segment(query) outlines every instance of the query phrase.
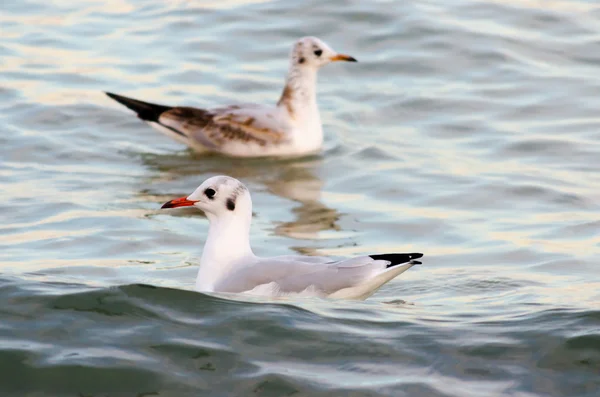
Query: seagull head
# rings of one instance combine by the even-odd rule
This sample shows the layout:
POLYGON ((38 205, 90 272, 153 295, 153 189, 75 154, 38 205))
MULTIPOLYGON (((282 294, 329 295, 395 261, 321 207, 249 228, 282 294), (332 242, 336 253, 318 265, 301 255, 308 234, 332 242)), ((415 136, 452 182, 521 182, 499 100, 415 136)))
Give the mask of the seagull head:
POLYGON ((339 53, 334 50, 321 40, 315 37, 305 37, 298 40, 293 46, 291 54, 291 60, 294 65, 299 68, 308 68, 317 69, 329 63, 338 61, 357 62, 357 60, 351 56, 339 53))
POLYGON ((174 199, 164 203, 161 209, 193 206, 205 212, 210 221, 221 219, 226 219, 242 217, 251 218, 252 210, 252 204, 249 191, 241 182, 234 178, 227 176, 216 176, 208 179, 201 184, 193 193, 188 196, 174 199))

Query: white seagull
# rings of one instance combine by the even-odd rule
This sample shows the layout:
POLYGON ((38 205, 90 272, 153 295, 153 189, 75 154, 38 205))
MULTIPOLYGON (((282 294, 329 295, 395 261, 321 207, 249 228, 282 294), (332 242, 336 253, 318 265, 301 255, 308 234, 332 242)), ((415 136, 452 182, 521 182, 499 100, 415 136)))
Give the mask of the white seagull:
POLYGON ((338 53, 316 37, 303 37, 295 43, 291 51, 289 70, 281 97, 275 106, 269 105, 247 104, 205 109, 186 107, 175 107, 153 104, 107 92, 108 96, 136 112, 139 118, 147 122, 158 130, 198 151, 210 151, 238 157, 283 156, 297 156, 316 152, 322 147, 323 134, 320 116, 316 99, 316 82, 318 68, 335 61, 357 62, 354 57, 338 53))
POLYGON ((416 260, 424 255, 420 253, 395 253, 361 256, 338 261, 325 257, 290 255, 266 258, 256 257, 251 248, 249 238, 252 214, 252 201, 248 190, 239 180, 226 176, 217 176, 208 179, 189 196, 172 200, 164 204, 161 208, 172 208, 193 206, 205 212, 210 224, 208 236, 204 246, 195 286, 198 291, 210 292, 246 293, 272 297, 296 295, 348 299, 366 299, 384 284, 413 266, 422 263, 416 260))

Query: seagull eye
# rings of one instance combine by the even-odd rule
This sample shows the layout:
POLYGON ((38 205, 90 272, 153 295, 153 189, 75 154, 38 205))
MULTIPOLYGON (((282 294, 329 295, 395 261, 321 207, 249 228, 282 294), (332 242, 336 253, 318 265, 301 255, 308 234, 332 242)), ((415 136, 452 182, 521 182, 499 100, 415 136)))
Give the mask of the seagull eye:
POLYGON ((316 50, 315 49, 314 54, 318 57, 320 57, 322 55, 323 51, 320 49, 316 50))
POLYGON ((212 200, 214 197, 216 193, 216 191, 215 190, 211 188, 207 188, 204 192, 204 193, 208 198, 212 200))

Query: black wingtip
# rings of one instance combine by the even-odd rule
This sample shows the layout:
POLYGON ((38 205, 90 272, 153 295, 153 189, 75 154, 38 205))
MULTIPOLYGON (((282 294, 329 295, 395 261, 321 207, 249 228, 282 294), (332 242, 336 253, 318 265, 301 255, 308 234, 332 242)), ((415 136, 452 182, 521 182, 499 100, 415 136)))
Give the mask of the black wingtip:
POLYGON ((423 253, 391 253, 389 254, 383 254, 369 255, 374 260, 384 260, 390 262, 386 267, 389 268, 401 264, 409 262, 413 264, 422 264, 422 262, 414 260, 423 257, 423 253))
POLYGON ((172 107, 155 104, 142 101, 136 99, 130 98, 113 93, 109 92, 104 92, 107 96, 123 105, 137 113, 139 118, 146 121, 157 122, 160 115, 166 111, 171 110, 172 107))
POLYGON ((125 104, 126 100, 129 99, 129 98, 122 96, 119 95, 111 92, 105 92, 107 91, 103 92, 109 97, 114 100, 122 104, 125 104))

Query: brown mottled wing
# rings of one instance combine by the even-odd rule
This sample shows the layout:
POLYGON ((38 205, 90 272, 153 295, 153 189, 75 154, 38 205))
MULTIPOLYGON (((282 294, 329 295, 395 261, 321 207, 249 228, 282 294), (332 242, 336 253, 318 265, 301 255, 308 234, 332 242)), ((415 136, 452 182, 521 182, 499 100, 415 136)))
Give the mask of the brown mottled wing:
POLYGON ((275 116, 271 117, 261 107, 250 107, 244 108, 233 106, 227 108, 207 110, 187 107, 180 107, 174 108, 161 114, 159 121, 162 125, 184 135, 190 139, 194 140, 211 149, 217 149, 232 142, 251 143, 261 146, 285 143, 287 138, 283 127, 276 122, 275 116))

